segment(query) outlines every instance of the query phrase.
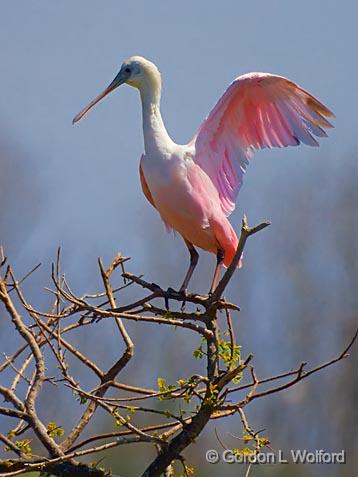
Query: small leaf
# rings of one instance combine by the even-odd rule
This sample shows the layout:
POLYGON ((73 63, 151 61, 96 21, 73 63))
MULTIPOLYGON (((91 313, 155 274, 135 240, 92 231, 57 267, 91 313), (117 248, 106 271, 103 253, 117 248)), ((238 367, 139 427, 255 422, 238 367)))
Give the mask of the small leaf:
MULTIPOLYGON (((30 439, 23 439, 25 440, 21 440, 14 442, 15 446, 22 452, 26 455, 30 457, 32 456, 32 450, 30 444, 32 440, 30 439)), ((7 452, 11 450, 7 445, 4 449, 7 452)))
POLYGON ((53 438, 58 437, 62 437, 64 434, 64 430, 60 425, 59 427, 55 421, 50 421, 47 426, 47 432, 49 436, 53 438))

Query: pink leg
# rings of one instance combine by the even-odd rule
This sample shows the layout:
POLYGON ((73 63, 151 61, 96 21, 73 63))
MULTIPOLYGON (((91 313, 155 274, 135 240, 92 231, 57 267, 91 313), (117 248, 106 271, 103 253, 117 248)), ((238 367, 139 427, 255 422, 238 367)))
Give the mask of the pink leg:
POLYGON ((189 242, 185 239, 184 240, 186 245, 189 251, 190 255, 190 265, 184 279, 179 291, 181 292, 185 292, 197 264, 198 263, 199 255, 194 246, 189 242))
POLYGON ((218 284, 220 277, 222 267, 224 260, 225 254, 224 250, 220 249, 218 249, 217 254, 217 262, 212 282, 210 289, 209 294, 212 294, 216 288, 218 284))

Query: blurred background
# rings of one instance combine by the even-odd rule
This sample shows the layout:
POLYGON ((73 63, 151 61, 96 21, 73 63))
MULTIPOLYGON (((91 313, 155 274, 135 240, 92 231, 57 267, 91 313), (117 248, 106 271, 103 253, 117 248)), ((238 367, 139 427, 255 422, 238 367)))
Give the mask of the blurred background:
MULTIPOLYGON (((143 146, 138 92, 125 86, 97 106, 78 126, 71 126, 72 117, 112 80, 126 56, 141 54, 156 62, 164 77, 162 111, 169 132, 178 143, 186 143, 233 78, 248 71, 264 71, 286 75, 321 99, 336 114, 335 127, 319 149, 304 147, 259 152, 250 166, 231 222, 238 231, 242 215, 246 213, 251 224, 269 218, 273 225, 250 240, 246 249, 245 264, 232 280, 227 297, 241 306, 241 314, 235 316, 235 330, 245 356, 252 351, 258 377, 263 377, 293 368, 302 361, 315 365, 341 352, 353 334, 358 314, 357 274, 358 270, 358 174, 356 22, 358 10, 355 0, 325 0, 290 2, 281 0, 225 1, 210 4, 204 0, 174 2, 66 0, 55 2, 14 0, 1 3, 0 32, 1 85, 0 99, 0 240, 19 277, 40 261, 43 266, 24 287, 30 301, 41 308, 50 301, 43 288, 49 284, 50 266, 59 245, 63 248, 63 270, 77 293, 93 292, 99 287, 97 256, 109 262, 118 251, 132 258, 128 269, 164 286, 178 287, 186 270, 188 257, 181 239, 167 234, 156 212, 147 202, 139 188, 138 165, 143 146)), ((270 465, 254 468, 253 477, 352 476, 357 465, 357 352, 350 358, 283 393, 252 403, 246 412, 254 429, 264 428, 274 449, 347 450, 347 463, 338 467, 327 465, 270 465)), ((182 331, 136 324, 128 326, 138 351, 125 378, 133 384, 155 387, 158 374, 173 382, 204 365, 193 361, 192 350, 199 345, 197 338, 182 331)), ((239 445, 229 434, 241 434, 239 416, 209 426, 197 442, 185 454, 200 476, 242 476, 244 470, 236 465, 205 463, 205 450, 220 449, 214 427, 229 448, 239 445)), ((104 366, 109 366, 123 348, 107 319, 97 327, 77 334, 77 345, 104 366)), ((153 454, 146 447, 116 448, 102 463, 123 476, 139 475, 153 454)), ((55 401, 43 394, 43 413, 68 428, 81 410, 67 393, 55 401)), ((190 289, 205 293, 214 267, 215 258, 203 252, 190 289)), ((0 309, 0 352, 9 353, 14 347, 14 331, 4 312, 0 309)), ((94 424, 99 431, 109 431, 114 425, 99 414, 94 424)), ((7 424, 0 419, 4 432, 7 424)))

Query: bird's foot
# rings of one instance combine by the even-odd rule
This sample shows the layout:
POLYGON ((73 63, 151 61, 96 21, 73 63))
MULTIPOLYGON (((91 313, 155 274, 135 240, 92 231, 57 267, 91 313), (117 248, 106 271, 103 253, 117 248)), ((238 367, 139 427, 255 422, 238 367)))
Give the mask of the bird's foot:
POLYGON ((185 307, 186 300, 187 294, 187 290, 185 289, 179 289, 179 291, 175 290, 171 287, 170 286, 167 290, 165 298, 165 303, 167 311, 169 308, 169 301, 170 297, 177 299, 183 298, 183 301, 181 307, 181 311, 184 311, 185 307))
MULTIPOLYGON (((90 324, 96 323, 94 324, 96 324, 100 322, 103 318, 103 317, 96 315, 98 316, 93 316, 90 322, 90 324)), ((80 321, 81 323, 82 318, 80 321)), ((83 322, 82 320, 82 322, 81 325, 83 322)))
POLYGON ((178 294, 178 291, 174 290, 172 287, 168 287, 167 292, 169 294, 174 294, 174 295, 178 294))
POLYGON ((208 292, 208 296, 209 300, 214 294, 216 289, 216 285, 215 287, 213 286, 211 286, 209 291, 208 292))
POLYGON ((185 310, 186 302, 186 298, 188 295, 187 289, 185 288, 181 288, 178 293, 184 296, 184 298, 181 305, 181 312, 184 312, 185 310))
POLYGON ((171 287, 168 287, 167 292, 166 290, 165 302, 165 306, 168 311, 169 311, 169 300, 170 296, 176 295, 179 293, 171 287))
POLYGON ((169 287, 166 292, 164 299, 165 303, 165 307, 168 312, 169 310, 169 295, 173 295, 171 294, 176 293, 175 290, 170 287, 169 287))
POLYGON ((163 289, 157 284, 152 282, 151 285, 153 288, 154 289, 160 291, 163 289))

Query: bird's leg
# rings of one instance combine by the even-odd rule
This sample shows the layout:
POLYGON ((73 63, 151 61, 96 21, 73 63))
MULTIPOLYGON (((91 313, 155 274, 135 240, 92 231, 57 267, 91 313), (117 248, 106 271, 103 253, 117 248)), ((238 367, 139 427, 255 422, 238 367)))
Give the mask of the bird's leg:
POLYGON ((186 290, 193 273, 196 266, 198 262, 199 256, 199 255, 195 248, 191 243, 184 239, 186 245, 189 251, 190 255, 190 264, 188 270, 186 274, 183 282, 179 290, 179 293, 186 293, 186 290))
POLYGON ((217 286, 220 278, 221 269, 224 261, 225 253, 223 249, 218 249, 217 254, 217 262, 212 282, 209 293, 209 295, 213 293, 217 286))

